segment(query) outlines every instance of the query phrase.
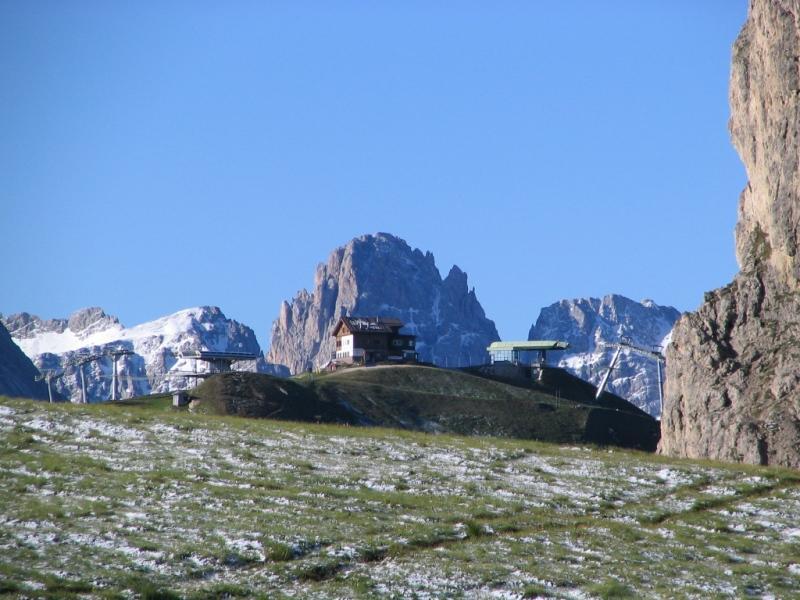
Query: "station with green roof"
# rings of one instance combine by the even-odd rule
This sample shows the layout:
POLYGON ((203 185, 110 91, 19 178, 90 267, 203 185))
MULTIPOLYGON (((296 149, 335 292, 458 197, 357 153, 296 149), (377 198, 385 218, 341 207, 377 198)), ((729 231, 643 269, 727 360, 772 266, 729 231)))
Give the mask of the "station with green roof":
POLYGON ((562 351, 568 349, 570 345, 568 342, 555 340, 530 340, 528 341, 499 341, 491 343, 487 350, 490 356, 491 363, 506 362, 516 365, 520 365, 520 354, 524 352, 537 352, 539 357, 538 365, 546 365, 547 351, 562 351))

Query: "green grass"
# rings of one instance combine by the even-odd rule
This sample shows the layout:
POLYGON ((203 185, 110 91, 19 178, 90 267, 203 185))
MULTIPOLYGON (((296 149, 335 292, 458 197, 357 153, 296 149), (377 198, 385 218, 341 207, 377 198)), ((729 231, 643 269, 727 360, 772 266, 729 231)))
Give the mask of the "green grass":
POLYGON ((600 583, 590 586, 588 590, 591 594, 595 595, 604 600, 634 598, 637 596, 631 588, 617 581, 608 579, 600 583))
POLYGON ((788 470, 676 460, 645 453, 572 444, 558 445, 518 439, 427 434, 415 431, 211 416, 139 404, 73 406, 0 399, 0 593, 11 596, 53 597, 222 598, 249 597, 434 597, 485 596, 498 591, 531 597, 648 598, 703 598, 754 594, 790 597, 800 586, 800 545, 790 533, 800 518, 800 475, 788 470))
POLYGON ((512 384, 466 372, 419 366, 395 366, 388 367, 348 369, 328 374, 299 376, 289 380, 254 374, 228 374, 211 378, 198 387, 195 393, 201 400, 192 409, 207 414, 248 416, 302 421, 376 425, 429 431, 433 430, 468 435, 490 435, 549 441, 607 443, 653 450, 657 441, 658 427, 656 421, 621 399, 608 395, 599 403, 594 401, 590 385, 554 368, 552 387, 525 381, 512 384))

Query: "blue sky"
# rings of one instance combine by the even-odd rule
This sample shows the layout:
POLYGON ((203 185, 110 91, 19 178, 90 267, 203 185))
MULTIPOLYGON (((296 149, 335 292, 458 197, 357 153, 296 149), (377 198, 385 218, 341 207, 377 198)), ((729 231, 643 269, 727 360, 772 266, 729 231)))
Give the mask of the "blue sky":
POLYGON ((116 2, 0 1, 0 233, 5 253, 0 265, 0 311, 62 317, 83 306, 98 305, 130 326, 189 306, 212 304, 254 328, 264 346, 281 301, 312 285, 314 268, 333 248, 364 232, 389 231, 434 254, 443 276, 454 262, 467 272, 481 302, 504 338, 524 338, 541 307, 563 298, 618 293, 690 310, 700 304, 703 292, 728 282, 736 271, 733 239, 737 202, 747 175, 729 141, 727 89, 731 46, 746 15, 745 0, 452 2, 116 2))

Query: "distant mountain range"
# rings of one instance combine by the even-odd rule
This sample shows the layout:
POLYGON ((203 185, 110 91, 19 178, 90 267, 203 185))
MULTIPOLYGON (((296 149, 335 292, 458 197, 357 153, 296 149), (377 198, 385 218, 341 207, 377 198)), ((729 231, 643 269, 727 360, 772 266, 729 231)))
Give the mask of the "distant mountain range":
MULTIPOLYGON (((133 353, 118 358, 118 389, 121 398, 171 390, 185 385, 184 378, 176 373, 195 370, 194 360, 179 358, 180 353, 197 350, 250 352, 259 356, 256 366, 258 371, 274 374, 287 374, 286 370, 266 364, 252 329, 226 317, 219 308, 206 306, 183 310, 162 318, 126 329, 117 318, 96 307, 79 310, 67 319, 44 320, 27 313, 14 314, 1 319, 15 342, 40 370, 51 370, 64 374, 53 383, 57 392, 73 402, 81 401, 81 387, 78 363, 91 356, 99 356, 84 366, 88 402, 106 401, 111 398, 113 362, 108 352, 114 349, 125 349, 133 353)), ((206 370, 206 365, 200 362, 196 368, 201 373, 206 370)))
MULTIPOLYGON (((357 237, 331 253, 327 261, 317 267, 312 291, 302 290, 289 302, 284 302, 272 327, 270 347, 264 358, 252 328, 226 317, 219 308, 206 306, 183 310, 150 322, 128 328, 99 308, 82 309, 65 319, 44 320, 24 312, 1 318, 19 348, 40 368, 64 373, 54 384, 56 392, 73 401, 81 401, 80 373, 76 364, 91 355, 106 355, 112 349, 127 349, 131 354, 118 358, 119 396, 127 397, 185 387, 186 381, 179 373, 194 370, 194 362, 178 355, 193 350, 238 351, 260 355, 255 367, 260 372, 283 376, 324 366, 334 350, 333 329, 341 315, 395 317, 406 323, 405 331, 416 335, 420 360, 444 367, 459 367, 486 362, 486 346, 499 338, 494 322, 487 317, 464 272, 455 265, 443 279, 431 253, 411 248, 404 240, 386 233, 357 237)), ((663 347, 680 312, 648 300, 637 302, 616 294, 598 298, 563 300, 542 309, 527 338, 568 340, 571 349, 551 359, 578 377, 598 385, 615 349, 608 344, 625 340, 644 348, 663 347)), ((608 383, 608 389, 656 417, 660 410, 655 362, 645 357, 625 350, 608 383)), ((103 356, 83 367, 89 402, 111 399, 112 358, 103 356)), ((25 373, 23 380, 32 379, 36 372, 25 373)))

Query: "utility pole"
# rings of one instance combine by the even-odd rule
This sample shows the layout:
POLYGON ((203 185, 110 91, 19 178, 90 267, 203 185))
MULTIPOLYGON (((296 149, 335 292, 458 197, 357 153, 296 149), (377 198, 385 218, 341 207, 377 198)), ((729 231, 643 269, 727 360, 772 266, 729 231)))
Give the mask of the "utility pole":
POLYGON ((87 363, 93 362, 100 358, 99 356, 93 354, 84 358, 77 364, 78 368, 81 378, 81 403, 85 404, 89 401, 86 397, 86 373, 84 372, 84 368, 87 363))
POLYGON ((663 415, 663 392, 662 373, 662 369, 661 364, 664 359, 660 356, 656 358, 658 379, 658 383, 659 399, 660 406, 659 415, 663 415))
POLYGON ((84 363, 81 363, 79 366, 81 382, 82 401, 83 405, 87 403, 86 391, 85 380, 84 367, 84 363))
POLYGON ((53 399, 51 381, 56 377, 60 376, 60 374, 56 375, 54 371, 48 370, 35 377, 35 381, 45 381, 47 385, 49 401, 51 403, 53 403, 53 399))
POLYGON ((617 347, 616 351, 609 367, 599 387, 595 398, 598 399, 602 393, 609 377, 619 357, 621 350, 625 348, 632 352, 651 358, 656 361, 660 410, 663 410, 663 387, 662 364, 665 360, 659 346, 658 349, 650 350, 636 346, 623 338, 622 342, 606 345, 612 345, 617 347))
POLYGON ((617 362, 620 355, 622 348, 621 344, 617 346, 616 351, 606 372, 600 384, 597 389, 595 400, 599 400, 600 397, 604 391, 606 385, 611 373, 615 366, 617 362))
POLYGON ((118 349, 112 350, 108 353, 112 358, 113 363, 112 378, 112 394, 111 401, 117 401, 117 384, 118 376, 117 361, 118 357, 133 354, 133 351, 127 349, 119 348, 118 349))

